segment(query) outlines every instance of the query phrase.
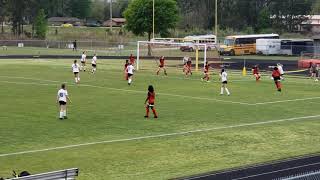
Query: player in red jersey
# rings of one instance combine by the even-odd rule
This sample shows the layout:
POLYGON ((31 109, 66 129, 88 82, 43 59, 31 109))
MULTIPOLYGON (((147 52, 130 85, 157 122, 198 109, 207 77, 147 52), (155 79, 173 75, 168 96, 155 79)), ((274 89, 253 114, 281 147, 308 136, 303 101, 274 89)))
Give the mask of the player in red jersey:
POLYGON ((135 63, 135 59, 131 53, 129 59, 131 64, 134 65, 135 63))
POLYGON ((260 74, 258 65, 255 65, 252 69, 253 75, 254 75, 256 79, 256 83, 257 82, 260 80, 261 76, 260 74))
POLYGON ((183 72, 185 72, 185 76, 187 77, 188 75, 192 75, 191 66, 192 68, 192 63, 190 57, 189 59, 184 66, 183 72))
POLYGON ((204 77, 200 79, 203 80, 201 81, 206 80, 206 82, 210 82, 209 79, 210 79, 209 75, 209 71, 210 65, 209 66, 208 61, 206 61, 206 63, 203 70, 204 70, 204 77))
POLYGON ((277 67, 274 67, 274 69, 272 73, 272 76, 275 83, 276 87, 279 92, 281 92, 281 85, 280 81, 281 79, 281 75, 277 67))
POLYGON ((148 90, 148 92, 147 97, 145 101, 146 109, 146 115, 143 117, 148 118, 149 116, 149 108, 151 108, 154 115, 154 118, 158 118, 154 105, 155 103, 155 94, 154 89, 152 85, 149 85, 148 90))
POLYGON ((127 68, 129 64, 129 60, 126 60, 124 67, 124 70, 125 80, 128 80, 128 75, 127 68))
POLYGON ((166 69, 165 66, 165 61, 164 56, 161 56, 159 60, 159 66, 157 71, 157 75, 159 75, 160 70, 163 69, 164 70, 164 74, 167 75, 166 69))

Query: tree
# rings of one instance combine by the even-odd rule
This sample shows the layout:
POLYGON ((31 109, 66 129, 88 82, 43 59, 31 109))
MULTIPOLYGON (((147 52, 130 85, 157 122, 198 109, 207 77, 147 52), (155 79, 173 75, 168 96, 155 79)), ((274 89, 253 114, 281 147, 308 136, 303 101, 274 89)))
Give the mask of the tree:
MULTIPOLYGON (((124 13, 124 15, 127 21, 127 28, 135 34, 138 35, 144 35, 144 33, 148 33, 148 40, 150 40, 153 29, 152 16, 153 16, 152 11, 152 0, 133 0, 129 5, 129 6, 124 13)), ((155 0, 155 33, 159 34, 163 37, 169 35, 169 29, 174 29, 178 20, 178 10, 176 2, 173 0, 155 0)))
POLYGON ((7 0, 0 0, 0 17, 1 29, 1 33, 4 33, 4 28, 3 24, 5 20, 5 18, 8 12, 7 11, 6 4, 7 6, 7 0))
POLYGON ((283 0, 279 1, 273 0, 271 3, 269 8, 274 17, 272 22, 274 27, 279 28, 277 29, 285 30, 289 32, 294 32, 292 31, 296 30, 297 26, 307 19, 306 15, 309 15, 311 12, 312 0, 283 0))
POLYGON ((86 18, 90 15, 91 7, 91 0, 70 0, 69 7, 71 10, 71 14, 73 17, 77 17, 82 19, 86 18))
POLYGON ((261 32, 263 30, 270 28, 271 24, 270 16, 271 16, 268 10, 266 9, 268 8, 263 8, 265 9, 262 9, 259 13, 257 20, 257 22, 255 30, 257 32, 261 32))
POLYGON ((45 14, 44 9, 40 9, 38 12, 37 16, 36 16, 34 24, 35 28, 36 34, 37 37, 43 39, 46 37, 47 27, 47 22, 45 14))
MULTIPOLYGON (((131 31, 136 35, 144 35, 146 32, 148 35, 148 40, 150 41, 153 30, 153 0, 133 0, 129 5, 127 9, 125 10, 124 15, 127 21, 126 28, 131 31)), ((155 0, 155 33, 160 34, 161 37, 168 36, 169 34, 169 29, 174 29, 178 20, 178 9, 177 4, 175 0, 155 0)), ((149 46, 148 54, 151 55, 151 51, 149 46)))
POLYGON ((313 3, 312 14, 320 15, 318 14, 320 14, 320 1, 316 1, 313 3))

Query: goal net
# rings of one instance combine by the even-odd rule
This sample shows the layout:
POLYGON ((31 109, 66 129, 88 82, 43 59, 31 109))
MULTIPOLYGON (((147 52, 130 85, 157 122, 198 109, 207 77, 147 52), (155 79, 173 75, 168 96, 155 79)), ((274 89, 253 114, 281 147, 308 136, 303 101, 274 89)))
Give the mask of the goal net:
POLYGON ((159 60, 161 56, 164 56, 166 63, 166 67, 169 68, 182 69, 185 61, 188 57, 192 62, 192 67, 197 71, 203 67, 208 59, 217 57, 218 55, 217 51, 215 46, 211 46, 207 44, 202 44, 178 42, 164 41, 137 41, 137 70, 142 69, 148 69, 153 68, 159 65, 159 60))

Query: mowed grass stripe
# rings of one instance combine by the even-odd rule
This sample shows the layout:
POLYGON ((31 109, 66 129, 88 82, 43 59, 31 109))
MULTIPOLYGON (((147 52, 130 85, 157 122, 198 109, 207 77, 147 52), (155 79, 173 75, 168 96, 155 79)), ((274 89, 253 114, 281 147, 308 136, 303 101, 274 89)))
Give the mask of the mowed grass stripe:
POLYGON ((0 154, 0 157, 4 157, 9 156, 27 154, 41 152, 57 150, 73 148, 84 146, 94 145, 99 144, 104 144, 122 142, 141 140, 155 138, 167 137, 183 135, 206 132, 211 131, 221 130, 228 129, 245 127, 262 125, 290 121, 305 120, 319 118, 320 116, 320 115, 313 115, 311 116, 297 117, 284 119, 272 120, 264 121, 255 123, 251 123, 235 125, 222 127, 218 127, 205 129, 201 129, 182 132, 178 132, 165 134, 146 136, 130 138, 125 139, 111 140, 102 141, 85 143, 58 147, 49 148, 37 150, 22 151, 20 152, 10 153, 0 154))

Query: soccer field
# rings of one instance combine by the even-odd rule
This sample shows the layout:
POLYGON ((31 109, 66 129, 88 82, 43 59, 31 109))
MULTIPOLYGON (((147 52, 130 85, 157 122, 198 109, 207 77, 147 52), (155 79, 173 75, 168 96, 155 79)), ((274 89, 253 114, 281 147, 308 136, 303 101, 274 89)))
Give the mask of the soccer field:
POLYGON ((156 65, 154 61, 141 61, 141 69, 135 73, 132 86, 128 86, 123 74, 123 61, 99 60, 97 74, 93 75, 89 72, 81 73, 81 83, 75 86, 71 68, 72 60, 0 60, 1 101, 0 106, 0 177, 10 177, 12 169, 19 171, 28 170, 31 174, 74 167, 79 167, 79 180, 98 179, 166 179, 247 165, 312 153, 320 152, 320 140, 319 83, 308 79, 288 76, 283 83, 283 92, 277 92, 273 82, 268 75, 263 76, 261 82, 257 83, 251 75, 242 78, 239 71, 227 71, 229 75, 228 86, 232 96, 219 96, 220 84, 218 80, 218 70, 215 69, 210 83, 200 81, 201 73, 194 73, 192 77, 185 78, 181 70, 176 68, 177 62, 169 60, 168 77, 155 75, 156 65), (56 94, 62 82, 66 82, 72 103, 68 105, 68 120, 58 120, 58 107, 56 103, 56 94), (155 86, 156 98, 156 108, 159 114, 159 119, 145 119, 144 102, 149 84, 155 86))

